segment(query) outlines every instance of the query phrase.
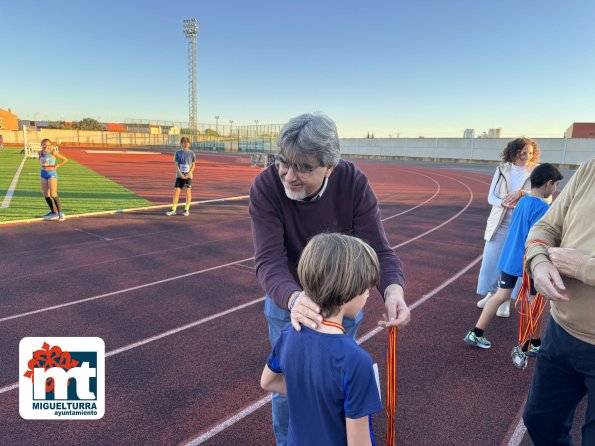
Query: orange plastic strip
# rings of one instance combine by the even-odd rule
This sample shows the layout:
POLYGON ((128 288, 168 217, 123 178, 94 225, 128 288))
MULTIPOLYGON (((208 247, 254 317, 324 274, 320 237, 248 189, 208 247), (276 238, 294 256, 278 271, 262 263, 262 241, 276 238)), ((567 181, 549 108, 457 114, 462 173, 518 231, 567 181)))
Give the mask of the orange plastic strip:
POLYGON ((394 327, 390 327, 388 333, 388 342, 386 366, 386 415, 387 419, 386 432, 386 438, 385 442, 386 446, 395 446, 395 419, 396 407, 397 385, 397 329, 394 327))
MULTIPOLYGON (((530 281, 530 277, 527 271, 523 267, 522 285, 515 301, 515 308, 520 307, 520 312, 518 331, 518 345, 522 347, 528 342, 537 330, 541 321, 545 304, 545 297, 538 292, 532 302, 529 299, 531 289, 530 281)), ((543 240, 535 240, 531 243, 536 243, 548 247, 548 246, 543 240)))

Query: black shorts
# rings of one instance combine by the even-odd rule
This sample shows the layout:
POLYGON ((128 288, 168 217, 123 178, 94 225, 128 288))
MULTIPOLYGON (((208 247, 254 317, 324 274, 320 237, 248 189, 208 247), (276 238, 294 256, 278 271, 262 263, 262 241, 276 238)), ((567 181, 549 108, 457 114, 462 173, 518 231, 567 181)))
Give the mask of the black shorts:
MULTIPOLYGON (((499 288, 504 289, 513 289, 516 284, 518 279, 523 279, 509 274, 508 274, 503 271, 500 271, 500 279, 498 284, 499 288)), ((530 281, 530 295, 535 295, 536 291, 534 287, 533 278, 530 281)))
POLYGON ((192 178, 185 178, 187 179, 181 178, 176 178, 175 185, 174 187, 176 188, 180 188, 181 189, 185 187, 189 189, 191 188, 192 182, 192 178))

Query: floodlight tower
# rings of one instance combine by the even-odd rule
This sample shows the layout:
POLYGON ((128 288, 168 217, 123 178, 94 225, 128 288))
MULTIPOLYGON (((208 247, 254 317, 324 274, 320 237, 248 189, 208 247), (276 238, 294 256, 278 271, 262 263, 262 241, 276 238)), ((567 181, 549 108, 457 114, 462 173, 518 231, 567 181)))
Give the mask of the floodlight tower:
POLYGON ((183 20, 183 30, 188 41, 188 66, 189 88, 189 127, 193 130, 197 130, 197 97, 196 74, 196 39, 198 32, 198 27, 197 18, 192 19, 187 19, 183 20))

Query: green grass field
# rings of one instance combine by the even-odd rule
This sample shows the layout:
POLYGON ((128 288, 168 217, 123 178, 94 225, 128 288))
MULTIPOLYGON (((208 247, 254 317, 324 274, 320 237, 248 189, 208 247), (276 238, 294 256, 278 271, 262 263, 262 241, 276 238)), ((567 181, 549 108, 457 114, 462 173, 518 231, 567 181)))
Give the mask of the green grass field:
MULTIPOLYGON (((129 190, 101 175, 70 159, 68 163, 60 169, 58 191, 64 212, 67 216, 87 213, 150 206, 152 203, 138 196, 129 190)), ((20 175, 14 194, 8 208, 0 208, 0 222, 29 219, 43 216, 50 210, 42 196, 40 185, 39 161, 31 158, 26 160, 24 167, 20 175)), ((5 147, 0 153, 0 204, 4 199, 8 189, 19 166, 23 159, 24 155, 19 153, 21 149, 5 147)))

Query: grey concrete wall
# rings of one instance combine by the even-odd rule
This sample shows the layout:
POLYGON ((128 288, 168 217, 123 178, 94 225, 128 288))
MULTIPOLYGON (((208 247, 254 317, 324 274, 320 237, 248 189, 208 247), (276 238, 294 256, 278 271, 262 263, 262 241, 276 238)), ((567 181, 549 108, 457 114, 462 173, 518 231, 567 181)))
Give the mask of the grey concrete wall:
MULTIPOLYGON (((477 138, 472 139, 462 138, 381 138, 368 139, 352 138, 341 139, 341 152, 346 155, 370 157, 388 157, 403 158, 460 160, 475 161, 499 161, 501 152, 511 139, 499 139, 477 138)), ((541 162, 576 165, 595 157, 595 139, 535 138, 541 152, 541 162)))

